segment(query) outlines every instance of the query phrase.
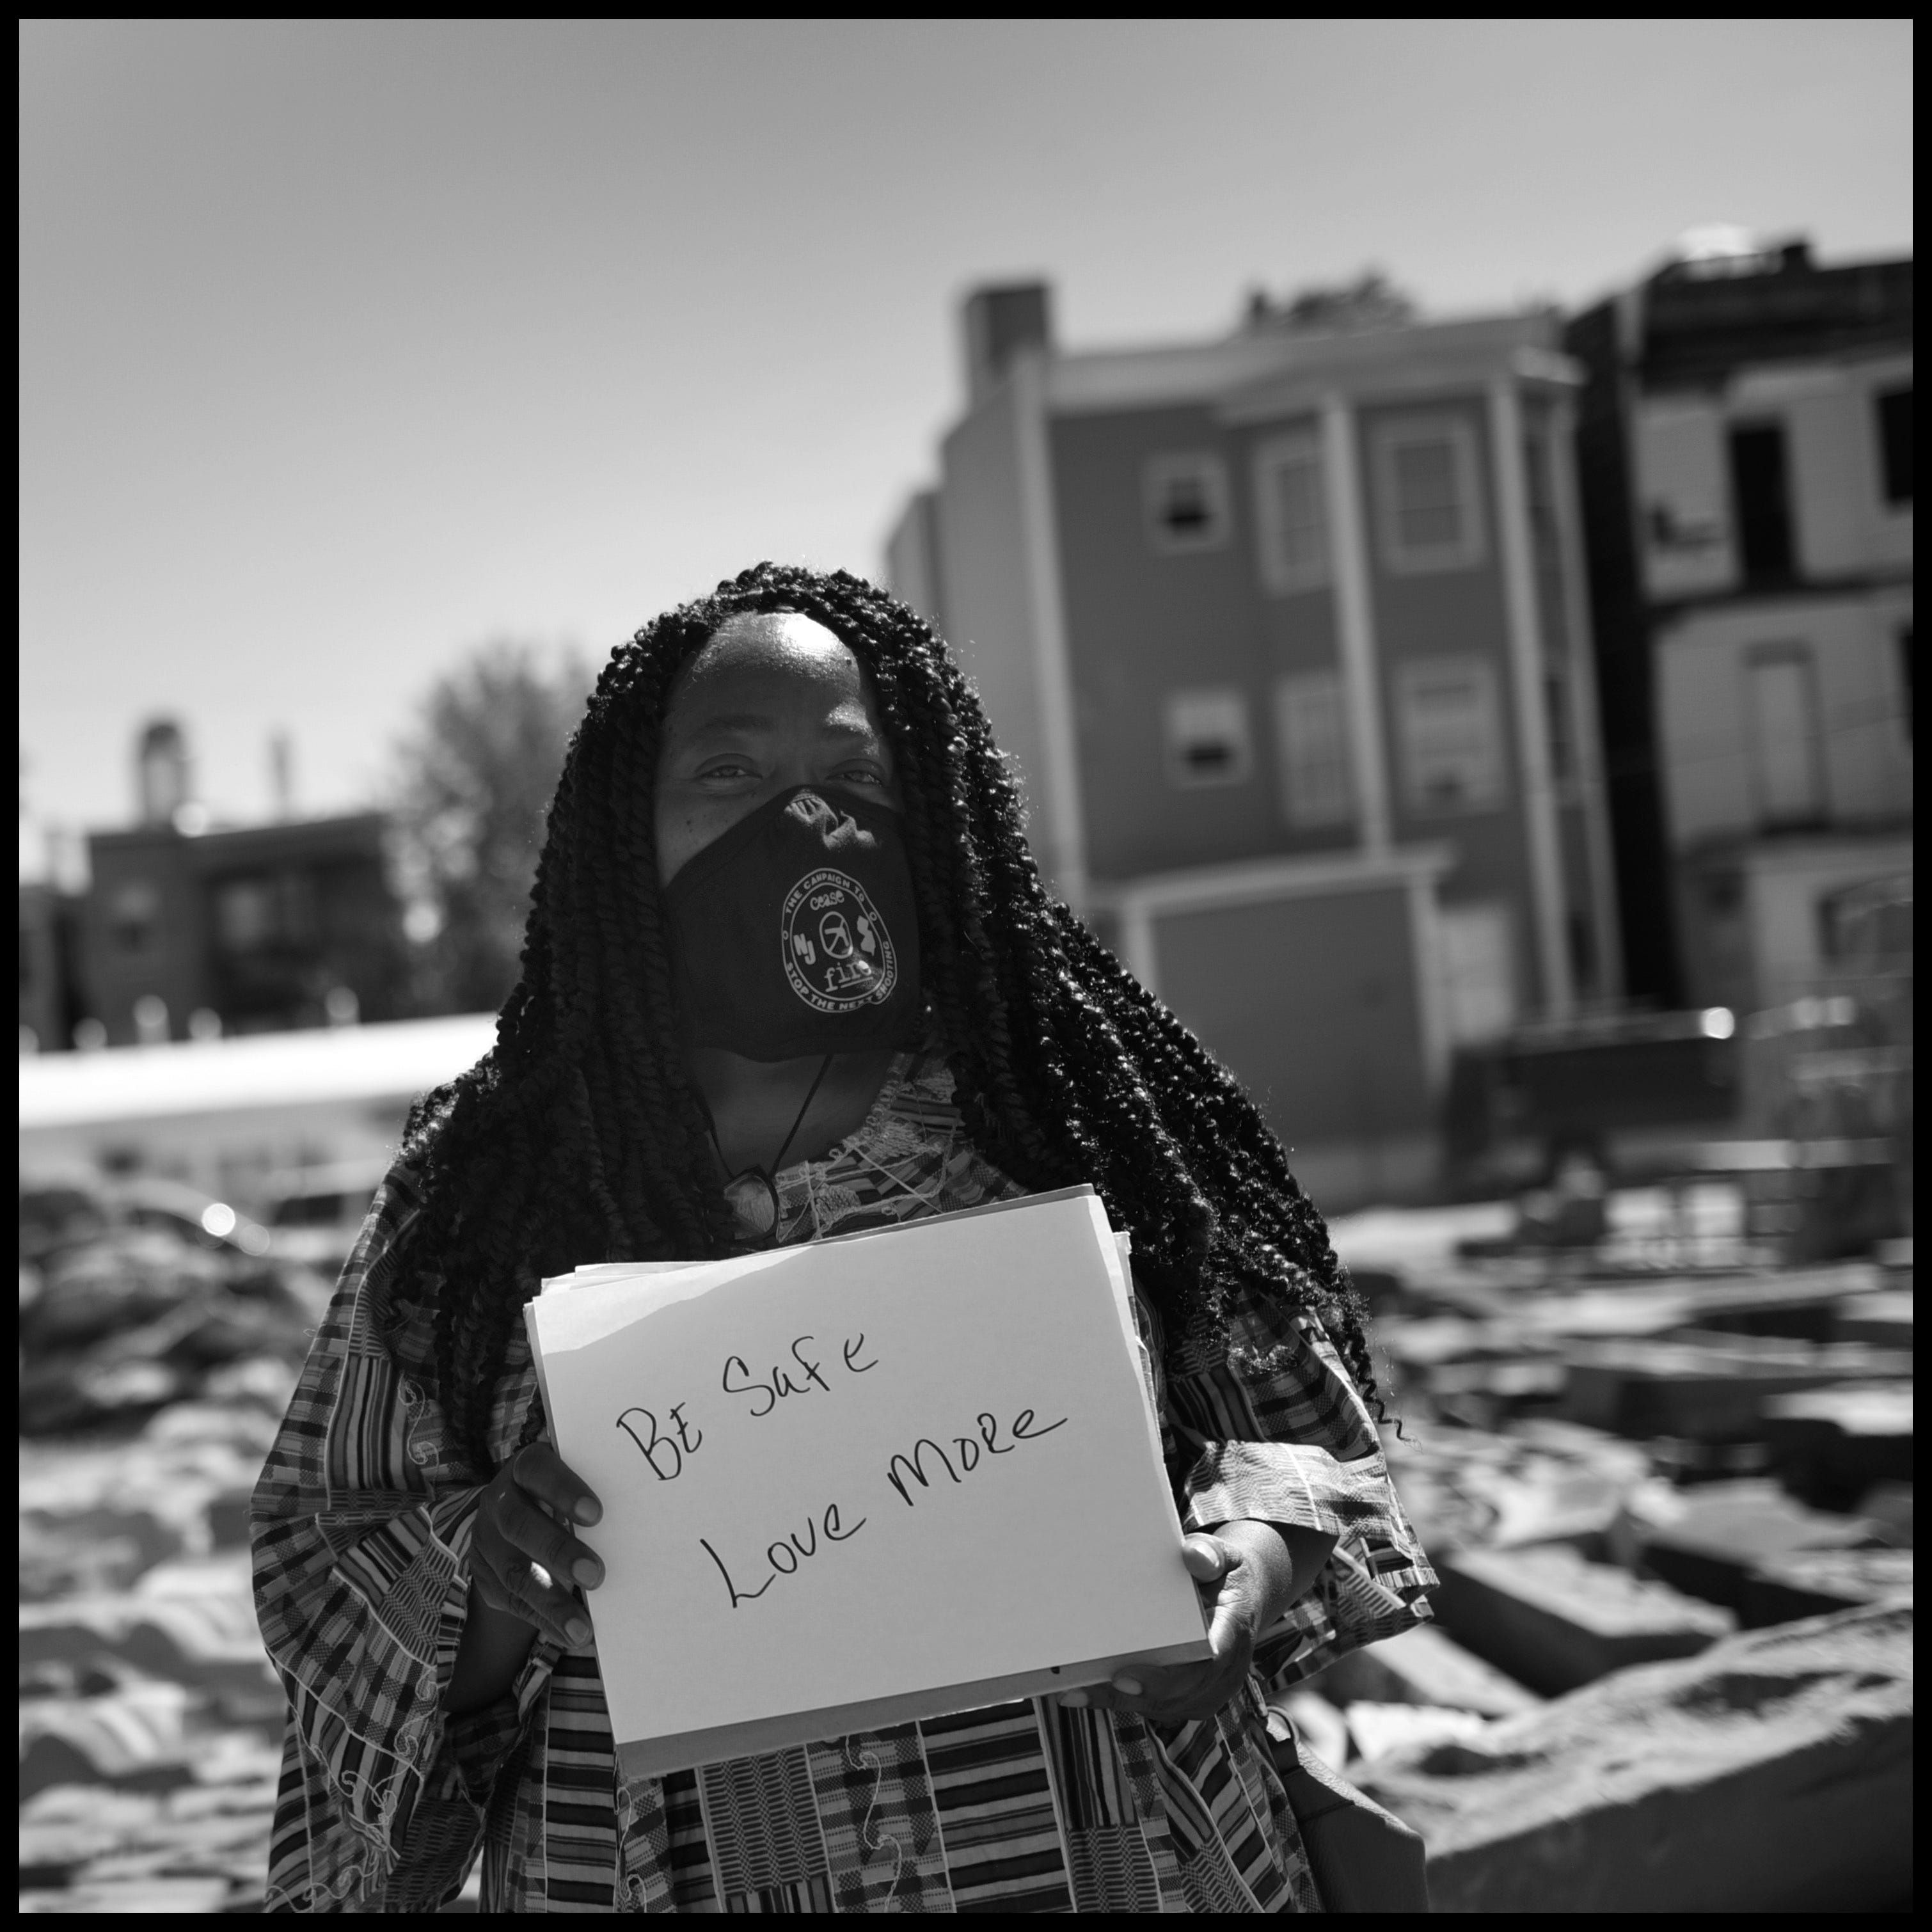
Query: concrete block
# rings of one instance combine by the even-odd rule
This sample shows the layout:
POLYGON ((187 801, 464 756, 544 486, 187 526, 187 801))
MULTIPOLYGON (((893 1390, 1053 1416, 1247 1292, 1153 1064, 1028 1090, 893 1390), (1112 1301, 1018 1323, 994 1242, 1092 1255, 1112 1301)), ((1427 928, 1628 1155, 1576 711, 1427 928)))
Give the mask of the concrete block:
POLYGON ((1586 1545, 1606 1532, 1622 1501, 1648 1474, 1648 1462, 1642 1450, 1597 1430, 1539 1418, 1514 1423, 1508 1434, 1446 1425, 1424 1426, 1402 1439, 1388 1432, 1384 1445, 1400 1493, 1426 1549, 1436 1557, 1457 1548, 1565 1540, 1586 1545))
POLYGON ((152 1682, 126 1685, 107 1694, 75 1700, 35 1700, 23 1704, 20 1712, 20 1789, 22 1798, 57 1784, 111 1784, 137 1790, 166 1790, 194 1781, 183 1734, 188 1693, 176 1684, 152 1682))
POLYGON ((1906 1907, 1911 1888, 1915 1826, 1912 1792, 1912 1618, 1910 1606, 1890 1604, 1726 1638, 1696 1657, 1625 1670, 1530 1713, 1358 1777, 1364 1791, 1424 1836, 1434 1910, 1456 1912, 1840 1912, 1906 1907))
POLYGON ((1858 1513, 1877 1526, 1880 1532, 1892 1547, 1909 1550, 1913 1546, 1913 1484, 1908 1481, 1884 1481, 1876 1484, 1859 1499, 1858 1513))
POLYGON ((1344 1714, 1354 1752, 1348 1762, 1352 1773, 1368 1766, 1384 1764, 1445 1742, 1479 1737, 1490 1721, 1474 1712, 1398 1702, 1382 1703, 1364 1701, 1349 1704, 1344 1714))
POLYGON ((1313 1681, 1313 1688, 1345 1708, 1360 1702, 1462 1710, 1487 1718, 1511 1715, 1540 1706, 1543 1699, 1454 1640, 1433 1624, 1424 1624, 1346 1655, 1313 1681))
POLYGON ((1848 1298, 1835 1305, 1833 1339, 1908 1352, 1913 1348, 1913 1293, 1910 1286, 1848 1298))
POLYGON ((82 1666, 102 1657, 119 1660, 148 1677, 219 1696, 254 1693, 257 1700, 279 1689, 258 1635, 252 1630, 238 1631, 222 1606, 189 1598, 153 1598, 129 1594, 20 1606, 19 1642, 22 1670, 54 1663, 82 1666))
POLYGON ((86 1882, 60 1891, 21 1891, 18 1908, 22 1914, 42 1912, 83 1912, 116 1916, 158 1912, 216 1913, 226 1910, 233 1888, 225 1877, 155 1877, 86 1882))
POLYGON ((1660 1579, 1688 1595, 1735 1610, 1742 1608, 1748 1577, 1765 1564, 1800 1551, 1873 1547, 1885 1540, 1878 1526, 1862 1518, 1814 1510, 1792 1498, 1774 1481, 1760 1479, 1708 1484, 1683 1490, 1653 1484, 1631 1495, 1611 1533, 1610 1549, 1616 1560, 1638 1574, 1660 1579))
POLYGON ((1875 1483, 1909 1481, 1912 1474, 1913 1390, 1909 1383, 1844 1385, 1774 1398, 1766 1404, 1765 1425, 1772 1466, 1794 1496, 1821 1508, 1850 1510, 1875 1483))
POLYGON ((1592 1562, 1561 1545, 1508 1550, 1465 1551, 1437 1562, 1442 1586, 1431 1600, 1438 1618, 1453 1638, 1531 1689, 1552 1696, 1633 1664, 1698 1652, 1734 1629, 1731 1616, 1612 1566, 1592 1562))
POLYGON ((1851 1263, 1805 1269, 1784 1269, 1742 1277, 1655 1279, 1540 1294, 1508 1312, 1525 1337, 1637 1337, 1694 1328, 1822 1341, 1833 1338, 1834 1310, 1848 1297, 1875 1292, 1887 1284, 1882 1271, 1868 1263, 1851 1263))
POLYGON ((1774 1396, 1851 1381, 1911 1376, 1910 1356, 1856 1344, 1810 1344, 1774 1338, 1684 1331, 1672 1336, 1632 1340, 1580 1340, 1568 1345, 1568 1378, 1560 1409, 1565 1418, 1633 1438, 1671 1436, 1708 1441, 1761 1437, 1765 1403, 1774 1396))
POLYGON ((1741 1615, 1746 1628, 1760 1628, 1790 1622, 1865 1604, 1911 1597, 1913 1587, 1913 1553, 1910 1549, 1803 1552, 1766 1564, 1745 1579, 1741 1615))

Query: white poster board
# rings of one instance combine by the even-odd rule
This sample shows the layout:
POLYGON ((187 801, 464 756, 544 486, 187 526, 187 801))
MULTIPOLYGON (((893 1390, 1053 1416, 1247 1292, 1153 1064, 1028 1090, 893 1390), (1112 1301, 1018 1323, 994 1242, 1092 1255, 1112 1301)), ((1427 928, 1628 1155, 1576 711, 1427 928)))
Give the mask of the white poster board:
POLYGON ((852 1237, 691 1267, 586 1269, 526 1308, 555 1446, 602 1501, 603 1519, 584 1537, 606 1564, 606 1582, 588 1596, 601 1674, 626 1773, 638 1777, 1103 1680, 1129 1657, 1179 1663, 1209 1654, 1136 1349, 1126 1277, 1100 1201, 1084 1187, 852 1237))

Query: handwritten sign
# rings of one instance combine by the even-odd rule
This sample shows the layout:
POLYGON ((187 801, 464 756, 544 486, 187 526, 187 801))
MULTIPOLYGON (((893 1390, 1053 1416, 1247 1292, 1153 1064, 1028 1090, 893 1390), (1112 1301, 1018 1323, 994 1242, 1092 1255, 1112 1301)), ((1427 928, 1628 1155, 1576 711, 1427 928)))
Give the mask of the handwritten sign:
POLYGON ((845 1238, 708 1264, 586 1268, 530 1304, 526 1314, 558 1450, 600 1496, 605 1515, 589 1539, 607 1564, 607 1582, 590 1597, 601 1674, 626 1773, 640 1776, 1102 1680, 1127 1657, 1189 1661, 1208 1653, 1136 1347, 1126 1274, 1099 1200, 1084 1187, 845 1238))

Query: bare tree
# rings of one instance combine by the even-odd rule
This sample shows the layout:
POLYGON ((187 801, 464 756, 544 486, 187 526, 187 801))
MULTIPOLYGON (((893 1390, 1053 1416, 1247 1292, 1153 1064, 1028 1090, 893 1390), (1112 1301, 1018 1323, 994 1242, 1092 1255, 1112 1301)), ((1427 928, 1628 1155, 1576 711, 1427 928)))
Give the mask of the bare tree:
POLYGON ((406 906, 416 1010, 426 1012, 480 1012, 498 1007, 514 985, 547 811, 571 734, 583 713, 595 674, 581 654, 567 650, 547 667, 544 654, 528 643, 500 638, 486 644, 436 682, 422 701, 414 729, 397 748, 394 802, 396 871, 406 906))
POLYGON ((1325 332, 1346 332, 1401 326, 1416 321, 1420 312, 1414 298, 1390 281, 1382 271, 1372 268, 1365 269, 1352 284, 1306 286, 1279 300, 1258 286, 1249 290, 1244 323, 1247 330, 1280 329, 1325 332))

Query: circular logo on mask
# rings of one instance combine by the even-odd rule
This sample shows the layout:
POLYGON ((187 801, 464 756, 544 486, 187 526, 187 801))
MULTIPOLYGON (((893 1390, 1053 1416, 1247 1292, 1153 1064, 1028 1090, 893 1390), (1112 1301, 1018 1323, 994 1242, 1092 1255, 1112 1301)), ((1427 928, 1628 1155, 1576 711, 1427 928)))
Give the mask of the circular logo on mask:
POLYGON ((896 987, 899 971, 894 944, 878 910, 862 886, 848 874, 822 868, 800 879, 784 901, 781 921, 781 946, 786 976, 796 994, 815 1012, 832 1014, 886 1000, 896 987))

